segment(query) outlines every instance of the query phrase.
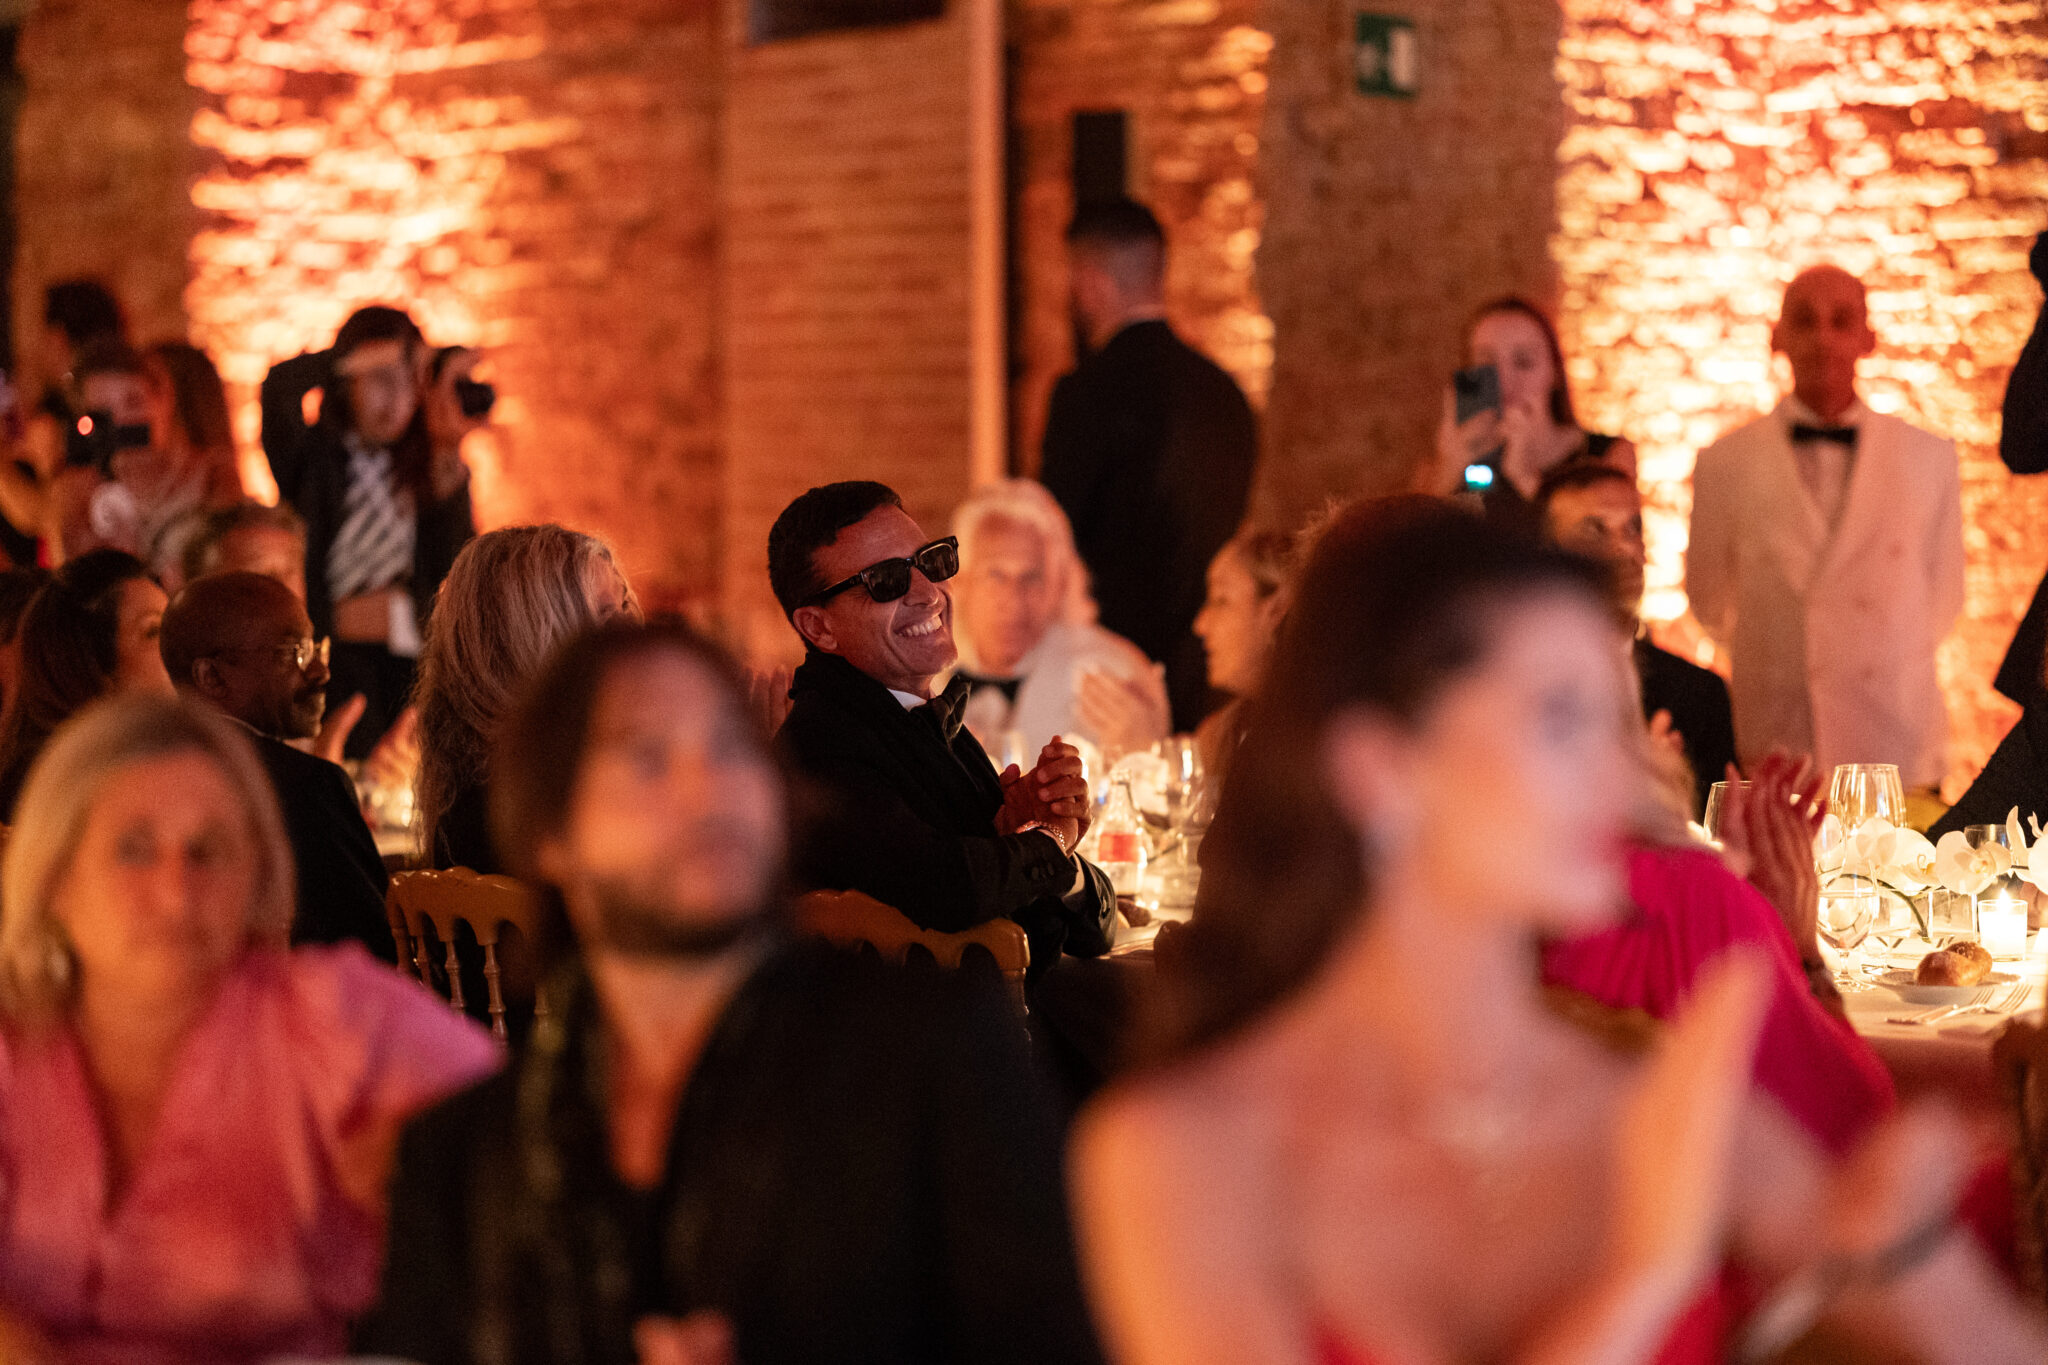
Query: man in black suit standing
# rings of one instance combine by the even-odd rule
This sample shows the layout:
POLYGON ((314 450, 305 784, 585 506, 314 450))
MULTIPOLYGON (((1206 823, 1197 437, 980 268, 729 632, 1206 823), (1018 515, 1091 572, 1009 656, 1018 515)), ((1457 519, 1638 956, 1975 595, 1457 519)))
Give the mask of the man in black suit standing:
POLYGON ((1102 626, 1132 641, 1164 667, 1176 731, 1191 732, 1208 708, 1207 660, 1192 624, 1203 603, 1206 568, 1243 519, 1257 452, 1256 422, 1246 398, 1226 372, 1176 337, 1166 321, 1163 300, 1165 241, 1160 225, 1145 205, 1121 200, 1080 209, 1067 231, 1071 304, 1081 357, 1053 391, 1043 440, 1041 478, 1071 519, 1077 547, 1091 573, 1102 626))
POLYGON ((296 865, 298 898, 290 939, 295 943, 324 943, 355 939, 386 961, 396 962, 396 949, 384 906, 388 876, 347 774, 337 765, 294 748, 286 741, 313 737, 320 727, 328 681, 326 640, 316 641, 305 607, 291 590, 267 575, 237 571, 195 580, 174 598, 163 616, 160 643, 166 669, 183 696, 209 705, 246 726, 275 789, 296 865))
POLYGON ((1034 981, 1065 951, 1088 957, 1108 951, 1116 902, 1106 875, 1073 853, 1088 823, 1089 801, 1077 751, 1055 738, 1030 772, 997 772, 960 717, 968 686, 959 678, 935 695, 934 683, 955 661, 947 580, 959 569, 953 539, 929 541, 892 490, 875 482, 844 482, 811 489, 782 512, 768 536, 769 577, 778 600, 808 649, 791 685, 792 706, 776 741, 796 773, 810 782, 824 805, 796 845, 795 872, 800 889, 859 890, 899 910, 924 928, 952 932, 1004 916, 1024 927, 1030 942, 1034 981))

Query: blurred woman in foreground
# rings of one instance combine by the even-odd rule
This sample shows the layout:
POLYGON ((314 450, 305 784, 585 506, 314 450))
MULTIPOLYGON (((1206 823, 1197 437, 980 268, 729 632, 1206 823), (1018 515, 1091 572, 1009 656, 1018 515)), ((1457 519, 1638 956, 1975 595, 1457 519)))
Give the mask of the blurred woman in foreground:
POLYGON ((402 1123, 416 1111, 495 1069, 499 1055, 482 1032, 354 946, 287 952, 292 864, 268 778, 231 722, 166 699, 125 697, 94 705, 57 733, 32 771, 0 872, 0 1312, 43 1333, 67 1362, 232 1362, 341 1353, 348 1320, 373 1298, 380 1261, 386 1169, 402 1123))
MULTIPOLYGON (((1537 983, 1537 939, 1582 934, 1614 921, 1623 903, 1625 834, 1639 779, 1629 747, 1628 697, 1593 569, 1499 533, 1431 498, 1354 507, 1325 534, 1302 578, 1208 845, 1202 907, 1175 954, 1161 959, 1154 1063, 1085 1113, 1076 1139, 1075 1176, 1084 1259, 1112 1355, 1133 1365, 1460 1360, 1666 1362, 1723 1360, 1745 1306, 1732 1285, 1808 1285, 1836 1319, 1948 1361, 2040 1360, 2048 1335, 2006 1298, 1952 1220, 1963 1140, 1952 1123, 1922 1116, 1892 1123, 1837 1175, 1791 1120, 1752 1093, 1748 1074, 1766 989, 1759 963, 1738 952, 1707 979, 1647 1062, 1550 1010, 1537 983)), ((1787 1299, 1784 1317, 1796 1331, 1812 1319, 1787 1299)))

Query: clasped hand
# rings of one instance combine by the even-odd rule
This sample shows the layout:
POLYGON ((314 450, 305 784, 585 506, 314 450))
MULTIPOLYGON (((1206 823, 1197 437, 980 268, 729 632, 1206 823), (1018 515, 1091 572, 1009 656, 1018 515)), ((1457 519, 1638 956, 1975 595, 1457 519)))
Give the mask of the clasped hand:
POLYGON ((1071 853, 1090 824, 1092 806, 1079 750, 1056 736, 1043 749, 1032 771, 1023 774, 1015 764, 1009 765, 999 777, 1005 798, 995 820, 998 833, 1008 835, 1034 824, 1048 826, 1059 831, 1071 853))

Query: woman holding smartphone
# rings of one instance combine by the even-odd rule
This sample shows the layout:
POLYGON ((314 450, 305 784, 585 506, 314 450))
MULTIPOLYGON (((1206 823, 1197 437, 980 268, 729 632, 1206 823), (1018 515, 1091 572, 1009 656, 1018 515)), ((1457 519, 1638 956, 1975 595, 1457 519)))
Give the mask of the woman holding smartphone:
POLYGON ((1556 329, 1541 309, 1519 297, 1504 297, 1481 308, 1467 331, 1464 369, 1447 395, 1427 491, 1478 491, 1491 517, 1528 519, 1532 498, 1545 475, 1576 459, 1606 463, 1634 475, 1635 447, 1624 437, 1587 431, 1577 423, 1556 329))

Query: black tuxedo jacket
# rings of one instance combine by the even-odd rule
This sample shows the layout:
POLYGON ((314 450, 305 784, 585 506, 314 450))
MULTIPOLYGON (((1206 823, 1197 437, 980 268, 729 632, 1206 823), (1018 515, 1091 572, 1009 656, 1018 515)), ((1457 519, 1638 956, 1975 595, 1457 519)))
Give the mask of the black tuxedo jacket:
POLYGON ((953 932, 1002 916, 1016 921, 1030 937, 1033 977, 1048 969, 1063 951, 1089 957, 1108 951, 1115 911, 1115 895, 1102 871, 1084 862, 1081 886, 1073 891, 1074 865, 1048 834, 998 835, 994 821, 1003 799, 996 772, 972 734, 962 727, 948 746, 931 716, 907 711, 887 688, 836 656, 812 652, 793 677, 792 707, 776 741, 816 808, 806 813, 792 860, 799 889, 857 889, 901 911, 921 927, 953 932))
POLYGON ((277 794, 296 865, 298 903, 290 937, 294 944, 358 940, 383 961, 396 962, 396 949, 385 908, 388 875, 347 774, 339 766, 252 730, 254 746, 277 794))
POLYGON ((1164 321, 1130 324, 1058 382, 1052 395, 1042 447, 1041 479, 1070 517, 1078 550, 1091 573, 1102 626, 1129 639, 1165 669, 1176 731, 1191 732, 1202 717, 1207 699, 1206 658, 1191 626, 1204 601, 1206 567, 1243 520, 1257 454, 1256 420, 1246 399, 1228 373, 1178 339, 1164 321))

